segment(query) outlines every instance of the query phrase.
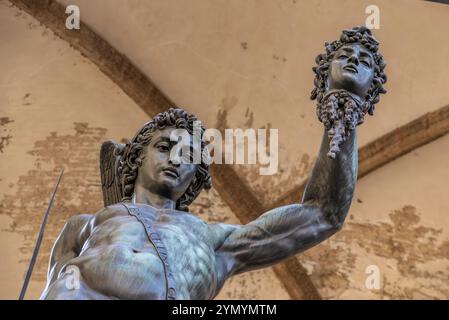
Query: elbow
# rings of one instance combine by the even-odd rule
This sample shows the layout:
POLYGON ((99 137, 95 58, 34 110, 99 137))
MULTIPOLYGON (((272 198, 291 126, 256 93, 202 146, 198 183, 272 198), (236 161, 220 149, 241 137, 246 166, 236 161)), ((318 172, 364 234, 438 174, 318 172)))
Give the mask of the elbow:
POLYGON ((351 199, 349 199, 342 205, 337 206, 333 205, 323 206, 322 209, 323 216, 330 225, 332 229, 336 232, 340 231, 343 228, 344 222, 349 211, 351 202, 351 199))
POLYGON ((336 222, 331 224, 330 229, 330 230, 332 233, 333 234, 339 232, 343 227, 343 223, 344 225, 343 221, 339 222, 336 222))
POLYGON ((333 234, 339 232, 343 227, 344 223, 348 210, 331 210, 333 211, 325 210, 327 211, 323 211, 323 217, 326 222, 327 228, 331 234, 333 234))
POLYGON ((317 234, 317 238, 321 241, 327 240, 328 239, 337 233, 342 229, 343 225, 343 223, 331 223, 327 220, 326 222, 322 224, 320 230, 319 234, 317 234))

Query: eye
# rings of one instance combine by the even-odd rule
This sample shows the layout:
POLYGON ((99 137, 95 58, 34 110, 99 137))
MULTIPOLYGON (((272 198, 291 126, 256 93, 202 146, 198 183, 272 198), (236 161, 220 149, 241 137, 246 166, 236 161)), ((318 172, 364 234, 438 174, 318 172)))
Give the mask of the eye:
POLYGON ((169 150, 169 146, 167 144, 163 143, 160 143, 156 145, 156 147, 159 151, 164 152, 170 151, 169 150))
POLYGON ((366 60, 362 60, 361 63, 363 63, 365 66, 370 67, 371 66, 370 62, 366 60))
POLYGON ((339 58, 347 58, 349 57, 345 54, 341 54, 340 53, 339 58))

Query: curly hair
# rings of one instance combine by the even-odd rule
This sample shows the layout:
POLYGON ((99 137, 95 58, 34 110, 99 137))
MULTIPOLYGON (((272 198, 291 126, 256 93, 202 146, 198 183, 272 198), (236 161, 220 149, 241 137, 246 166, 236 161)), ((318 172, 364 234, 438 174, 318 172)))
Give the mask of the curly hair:
POLYGON ((371 115, 374 113, 374 105, 379 102, 379 94, 383 94, 387 92, 382 85, 386 83, 387 79, 384 69, 386 65, 382 55, 378 51, 379 43, 372 34, 371 30, 364 26, 361 26, 346 30, 343 30, 339 40, 334 41, 330 43, 326 42, 325 45, 326 52, 318 55, 315 60, 317 66, 313 67, 312 69, 315 74, 314 83, 315 87, 311 93, 311 98, 312 100, 316 99, 320 104, 325 96, 327 78, 330 64, 336 53, 343 45, 355 43, 359 43, 369 50, 374 59, 374 76, 372 84, 366 97, 360 97, 365 99, 365 105, 363 106, 363 110, 371 115))
MULTIPOLYGON (((170 108, 168 111, 159 113, 150 121, 145 124, 138 132, 133 139, 126 144, 120 155, 118 171, 120 175, 120 182, 123 196, 122 201, 129 201, 134 191, 134 186, 138 173, 138 168, 142 165, 143 157, 142 150, 150 143, 154 133, 167 127, 171 127, 185 129, 192 135, 194 122, 199 120, 194 114, 190 114, 180 108, 170 108)), ((209 163, 202 158, 195 176, 184 194, 176 201, 176 210, 188 211, 188 207, 195 199, 203 189, 210 189, 212 185, 211 178, 209 171, 209 163)), ((201 138, 201 151, 206 147, 205 142, 201 138)), ((204 135, 205 128, 201 125, 201 137, 204 135)))

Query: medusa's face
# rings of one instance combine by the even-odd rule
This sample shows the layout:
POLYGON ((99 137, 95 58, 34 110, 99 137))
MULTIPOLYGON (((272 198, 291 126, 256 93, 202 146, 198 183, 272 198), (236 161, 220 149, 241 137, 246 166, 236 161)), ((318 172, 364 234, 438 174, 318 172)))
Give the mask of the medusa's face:
POLYGON ((360 44, 355 43, 353 44, 348 44, 343 46, 336 52, 334 57, 330 64, 327 82, 328 90, 337 89, 344 89, 359 96, 362 100, 365 98, 372 83, 374 76, 374 60, 372 54, 364 47, 360 44))
POLYGON ((186 191, 193 179, 197 171, 197 164, 191 163, 187 161, 174 161, 171 156, 172 149, 178 144, 178 147, 182 147, 178 143, 187 143, 190 148, 190 141, 173 142, 170 138, 174 127, 168 127, 161 130, 156 130, 150 142, 143 150, 143 159, 142 164, 138 170, 138 175, 136 183, 153 193, 170 198, 175 201, 179 199, 186 191))

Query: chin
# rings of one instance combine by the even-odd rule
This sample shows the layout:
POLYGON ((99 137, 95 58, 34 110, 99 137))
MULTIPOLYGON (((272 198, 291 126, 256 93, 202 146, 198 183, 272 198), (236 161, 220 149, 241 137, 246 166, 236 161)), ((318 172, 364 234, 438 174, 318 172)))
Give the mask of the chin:
POLYGON ((179 184, 178 180, 170 177, 161 177, 160 181, 159 179, 159 184, 162 186, 167 187, 171 189, 174 189, 178 187, 179 185, 179 184))
POLYGON ((357 75, 350 73, 344 73, 346 74, 342 74, 342 75, 338 82, 338 88, 346 90, 350 92, 355 93, 358 91, 357 88, 359 83, 358 80, 357 75))

